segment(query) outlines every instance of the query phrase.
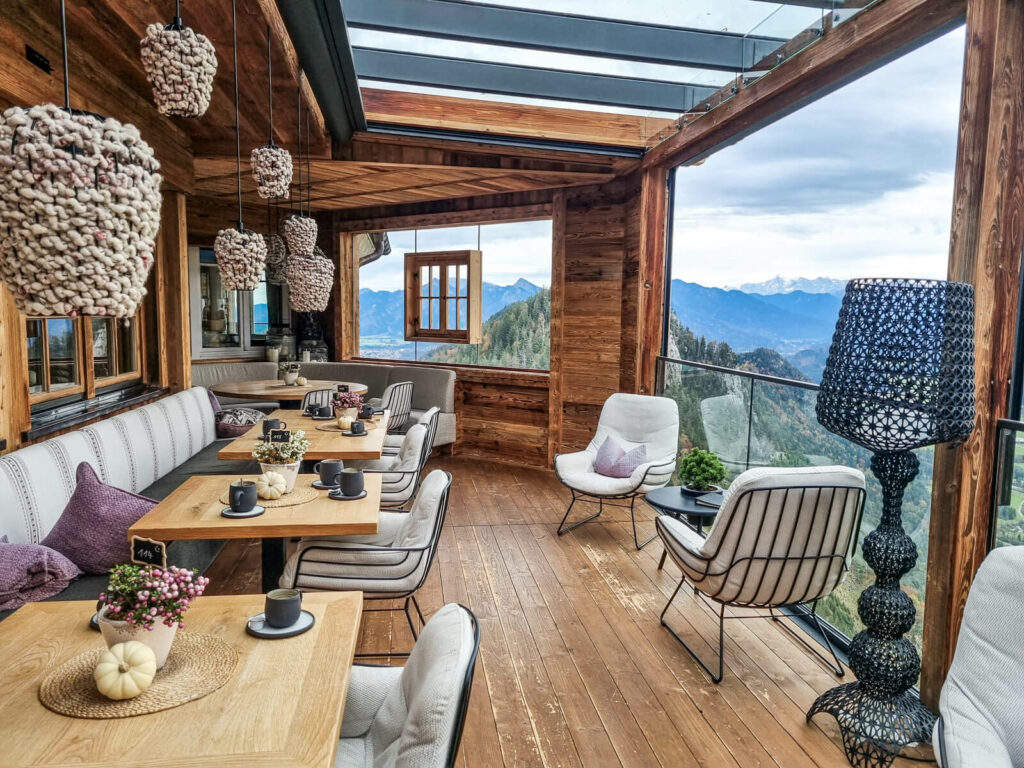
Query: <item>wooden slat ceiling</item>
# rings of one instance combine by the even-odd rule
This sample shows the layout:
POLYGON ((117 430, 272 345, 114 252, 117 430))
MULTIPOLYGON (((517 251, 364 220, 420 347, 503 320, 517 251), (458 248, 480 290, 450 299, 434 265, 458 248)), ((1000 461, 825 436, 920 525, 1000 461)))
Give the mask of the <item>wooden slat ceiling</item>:
MULTIPOLYGON (((331 210, 397 204, 601 183, 613 178, 614 174, 529 170, 489 167, 470 167, 372 162, 313 160, 310 165, 312 180, 311 206, 313 210, 331 210)), ((196 193, 208 198, 233 199, 236 193, 235 158, 223 157, 195 157, 196 193)), ((247 161, 243 161, 243 195, 249 204, 259 203, 247 161)), ((304 186, 306 169, 303 165, 304 186)))

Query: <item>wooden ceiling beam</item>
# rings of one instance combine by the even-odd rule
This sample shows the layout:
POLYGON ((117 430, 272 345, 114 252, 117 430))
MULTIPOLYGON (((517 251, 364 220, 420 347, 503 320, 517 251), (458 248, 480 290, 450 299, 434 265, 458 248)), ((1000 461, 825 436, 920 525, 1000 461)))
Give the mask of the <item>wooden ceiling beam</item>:
POLYGON ((708 112, 684 121, 679 131, 649 151, 643 160, 643 167, 660 166, 671 167, 703 157, 722 145, 736 141, 835 89, 942 34, 962 22, 965 12, 965 0, 886 0, 862 11, 844 23, 831 29, 820 41, 794 55, 775 69, 708 112))

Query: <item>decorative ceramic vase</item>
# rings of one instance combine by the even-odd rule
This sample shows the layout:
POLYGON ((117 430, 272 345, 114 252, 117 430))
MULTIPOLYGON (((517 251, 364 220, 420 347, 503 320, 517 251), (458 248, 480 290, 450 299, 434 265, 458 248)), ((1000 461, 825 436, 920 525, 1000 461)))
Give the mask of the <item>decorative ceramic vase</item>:
POLYGON ((357 408, 353 407, 349 407, 347 408, 342 408, 336 409, 337 415, 340 417, 344 416, 352 420, 356 420, 359 416, 357 408))
POLYGON ((109 648, 119 643, 134 640, 142 643, 150 648, 155 655, 157 669, 161 669, 165 665, 178 628, 177 625, 168 626, 158 619, 150 630, 129 625, 126 621, 110 619, 107 615, 108 608, 104 607, 100 612, 98 619, 99 627, 104 640, 109 648))
POLYGON ((301 461, 297 461, 289 464, 276 464, 260 463, 261 473, 275 472, 281 475, 286 480, 285 494, 293 492, 301 461))
POLYGON ((296 385, 298 377, 298 372, 285 372, 284 375, 284 380, 286 385, 291 386, 296 385))

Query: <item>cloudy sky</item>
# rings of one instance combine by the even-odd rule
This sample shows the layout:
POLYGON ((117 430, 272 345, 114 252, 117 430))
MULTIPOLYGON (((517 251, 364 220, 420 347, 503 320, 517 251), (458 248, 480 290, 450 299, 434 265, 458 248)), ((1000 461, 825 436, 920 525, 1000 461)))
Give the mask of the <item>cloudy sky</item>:
MULTIPOLYGON (((703 165, 678 169, 672 277, 724 288, 775 277, 945 276, 964 36, 961 28, 712 155, 703 165)), ((504 5, 789 38, 821 17, 818 10, 744 0, 502 0, 504 5)), ((521 277, 542 285, 550 285, 550 221, 481 227, 485 280, 506 285, 521 277)), ((530 65, 714 84, 727 81, 731 74, 531 51, 530 65)), ((519 64, 524 53, 513 49, 353 29, 353 44, 519 64)), ((401 254, 415 247, 411 233, 392 233, 393 254, 360 271, 364 288, 395 290, 402 284, 401 254)), ((419 231, 419 250, 476 247, 476 226, 440 232, 419 231)), ((437 90, 363 82, 367 85, 425 91, 437 90)), ((491 95, 500 101, 544 102, 491 95)))

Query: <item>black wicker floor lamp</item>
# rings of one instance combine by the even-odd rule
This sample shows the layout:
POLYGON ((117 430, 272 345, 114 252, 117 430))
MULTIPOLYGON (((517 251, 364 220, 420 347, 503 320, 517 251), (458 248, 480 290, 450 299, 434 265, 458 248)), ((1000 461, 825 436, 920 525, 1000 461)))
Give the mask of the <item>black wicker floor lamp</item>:
POLYGON ((865 538, 861 551, 877 580, 860 595, 857 610, 866 628, 854 637, 848 657, 858 680, 832 689, 819 696, 807 714, 807 720, 822 711, 837 718, 848 759, 853 766, 888 766, 903 748, 913 742, 930 742, 935 717, 910 690, 920 674, 920 656, 906 635, 915 622, 916 610, 910 598, 900 587, 900 578, 915 566, 918 548, 902 528, 901 511, 903 492, 918 471, 918 459, 910 450, 933 444, 966 439, 974 422, 973 286, 940 280, 860 279, 848 283, 815 406, 818 420, 825 428, 874 452, 870 467, 882 486, 882 513, 878 527, 865 538))

